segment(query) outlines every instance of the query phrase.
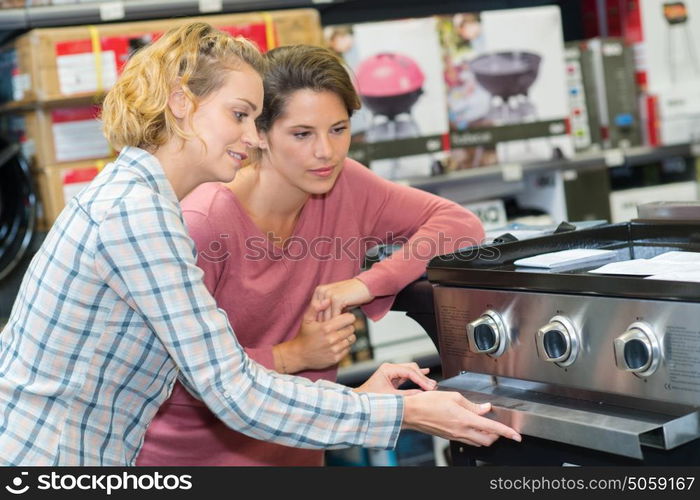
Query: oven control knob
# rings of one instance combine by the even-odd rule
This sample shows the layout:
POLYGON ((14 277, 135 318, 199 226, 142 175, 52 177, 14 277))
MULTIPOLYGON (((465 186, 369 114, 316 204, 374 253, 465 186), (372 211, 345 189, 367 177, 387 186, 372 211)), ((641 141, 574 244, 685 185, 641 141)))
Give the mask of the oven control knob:
POLYGON ((650 326, 643 322, 635 322, 629 326, 625 332, 614 340, 614 351, 616 363, 619 369, 626 371, 631 372, 640 377, 647 377, 654 373, 658 366, 661 356, 660 346, 657 338, 650 326))
POLYGON ((538 330, 536 339, 539 356, 546 361, 555 363, 559 366, 564 367, 571 365, 576 359, 580 349, 580 340, 578 331, 572 322, 567 318, 563 316, 554 316, 549 323, 538 330))
POLYGON ((477 319, 469 323, 467 327, 467 332, 470 348, 472 352, 482 354, 487 354, 493 357, 498 357, 505 351, 508 341, 507 329, 500 315, 492 310, 487 310, 477 319))

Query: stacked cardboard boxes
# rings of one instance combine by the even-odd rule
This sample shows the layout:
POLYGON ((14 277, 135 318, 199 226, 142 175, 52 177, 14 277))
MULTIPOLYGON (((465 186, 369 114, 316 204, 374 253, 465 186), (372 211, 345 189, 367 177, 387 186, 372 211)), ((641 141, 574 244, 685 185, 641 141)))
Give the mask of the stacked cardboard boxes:
POLYGON ((297 9, 284 11, 236 14, 87 26, 39 29, 33 30, 15 40, 12 46, 4 48, 4 52, 14 52, 14 67, 9 68, 10 73, 1 75, 13 82, 13 100, 27 102, 39 101, 44 102, 89 96, 108 90, 113 84, 131 53, 169 29, 196 20, 207 22, 222 30, 251 39, 264 51, 278 45, 303 43, 319 45, 322 41, 318 12, 312 9, 297 9))
POLYGON ((35 29, 21 36, 0 52, 0 99, 7 101, 0 122, 0 129, 10 133, 23 144, 24 150, 32 160, 43 204, 45 226, 51 225, 67 200, 94 178, 102 166, 116 155, 104 138, 98 118, 100 97, 113 85, 131 53, 159 36, 170 28, 196 20, 206 22, 224 31, 251 39, 264 51, 279 45, 300 44, 321 45, 322 35, 318 12, 313 9, 294 9, 281 11, 249 13, 74 27, 35 29))

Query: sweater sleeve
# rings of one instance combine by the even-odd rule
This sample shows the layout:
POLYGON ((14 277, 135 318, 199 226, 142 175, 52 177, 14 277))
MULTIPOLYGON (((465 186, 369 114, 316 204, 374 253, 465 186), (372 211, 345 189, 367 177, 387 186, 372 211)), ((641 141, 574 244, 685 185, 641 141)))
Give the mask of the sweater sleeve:
POLYGON ((357 276, 369 289, 375 300, 363 307, 366 314, 374 320, 381 318, 389 311, 397 293, 424 273, 428 262, 434 256, 452 252, 463 247, 480 244, 485 236, 481 222, 473 213, 451 201, 429 193, 385 180, 357 162, 348 161, 346 168, 348 186, 353 194, 363 234, 369 240, 401 244, 402 248, 386 259, 373 265, 370 269, 357 276))
MULTIPOLYGON (((227 245, 227 241, 231 238, 221 236, 222 231, 217 231, 209 217, 198 210, 192 210, 184 209, 183 214, 190 237, 194 240, 197 253, 197 264, 204 272, 204 283, 211 294, 216 297, 217 291, 222 277, 225 273, 226 264, 231 255, 231 251, 227 245)), ((269 369, 275 370, 272 346, 261 346, 253 348, 245 346, 244 350, 249 357, 269 369)))

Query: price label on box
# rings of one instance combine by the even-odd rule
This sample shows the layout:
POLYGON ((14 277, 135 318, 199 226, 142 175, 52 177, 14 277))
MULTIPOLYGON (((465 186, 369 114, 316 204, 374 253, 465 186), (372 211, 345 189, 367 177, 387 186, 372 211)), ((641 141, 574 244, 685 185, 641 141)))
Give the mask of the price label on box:
POLYGON ((222 11, 222 0, 199 0, 199 12, 204 13, 218 12, 222 11))
POLYGON ((614 167, 622 165, 625 163, 625 158, 622 149, 611 149, 604 152, 604 160, 607 167, 614 167))
POLYGON ((100 13, 100 17, 101 21, 105 22, 119 20, 123 19, 125 16, 125 10, 123 2, 119 1, 120 2, 113 2, 101 3, 99 6, 100 13))
POLYGON ((700 143, 691 143, 690 146, 690 151, 692 156, 695 157, 700 157, 700 143))
POLYGON ((502 176, 503 180, 507 182, 514 182, 522 180, 523 174, 523 169, 521 164, 505 164, 501 166, 502 176))

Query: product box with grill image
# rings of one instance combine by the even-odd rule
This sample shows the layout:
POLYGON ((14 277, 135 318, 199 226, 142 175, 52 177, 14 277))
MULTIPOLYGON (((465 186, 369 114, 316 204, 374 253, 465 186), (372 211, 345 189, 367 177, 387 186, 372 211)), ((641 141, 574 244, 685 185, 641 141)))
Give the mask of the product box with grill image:
POLYGON ((344 58, 355 80, 356 88, 362 100, 362 109, 354 114, 352 120, 353 141, 350 155, 368 165, 381 176, 391 179, 429 176, 433 173, 438 160, 442 158, 448 126, 442 63, 435 17, 349 25, 329 26, 324 31, 327 45, 344 58))
POLYGON ((558 7, 549 6, 531 8, 461 13, 439 17, 437 22, 445 67, 444 76, 450 128, 450 141, 452 149, 477 148, 477 154, 464 155, 468 160, 455 168, 468 168, 488 164, 494 158, 486 152, 495 147, 497 161, 501 163, 549 160, 572 155, 573 149, 566 122, 569 112, 561 16, 558 7))

